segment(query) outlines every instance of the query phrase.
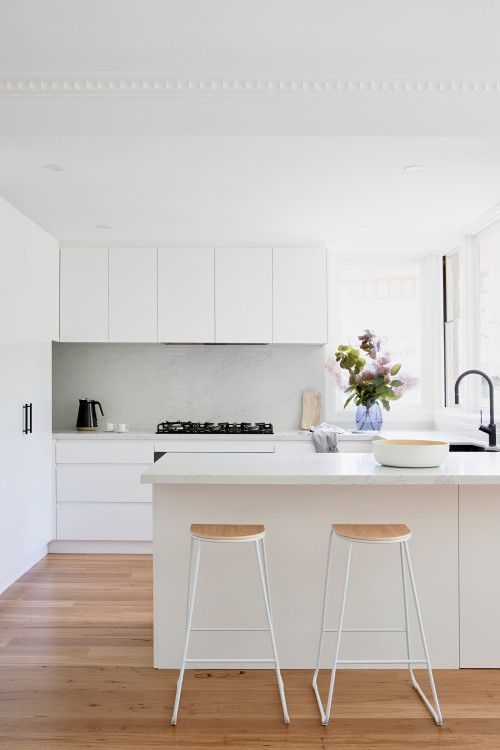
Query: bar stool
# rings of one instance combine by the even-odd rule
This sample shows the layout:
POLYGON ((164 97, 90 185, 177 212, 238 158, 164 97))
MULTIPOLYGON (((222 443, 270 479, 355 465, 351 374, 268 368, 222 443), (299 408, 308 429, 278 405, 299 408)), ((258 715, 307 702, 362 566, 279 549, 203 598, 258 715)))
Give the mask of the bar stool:
POLYGON ((442 718, 434 682, 417 594, 410 558, 408 542, 413 532, 404 524, 390 525, 332 524, 329 540, 321 626, 317 663, 312 685, 317 699, 323 725, 327 725, 330 717, 331 708, 337 665, 342 664, 375 664, 380 663, 407 664, 413 686, 417 691, 434 718, 437 725, 442 725, 442 718), (383 544, 399 543, 401 563, 405 624, 405 628, 343 628, 343 623, 352 547, 352 543, 383 544), (338 658, 342 632, 404 632, 406 636, 407 659, 387 660, 342 660, 338 658), (342 594, 338 624, 338 628, 325 628, 326 608, 329 583, 329 574, 333 533, 348 542, 344 584, 342 594), (324 710, 317 684, 324 632, 336 632, 337 635, 326 710, 324 710), (425 659, 411 659, 407 596, 404 558, 406 558, 406 564, 411 584, 425 659), (434 708, 421 689, 414 675, 412 668, 413 664, 426 664, 434 702, 434 708))
POLYGON ((171 724, 176 725, 184 673, 186 664, 191 662, 224 663, 235 663, 239 662, 256 663, 271 663, 275 665, 285 724, 289 722, 283 682, 281 677, 272 620, 270 596, 264 539, 265 535, 265 528, 261 525, 231 525, 193 524, 190 528, 191 541, 188 586, 188 597, 185 640, 181 667, 177 685, 176 696, 171 724), (192 619, 202 543, 254 543, 268 624, 268 628, 192 628, 192 619), (211 659, 187 658, 190 635, 191 631, 262 631, 269 631, 273 654, 273 658, 243 659, 211 659), (195 546, 194 572, 192 573, 193 550, 195 546))

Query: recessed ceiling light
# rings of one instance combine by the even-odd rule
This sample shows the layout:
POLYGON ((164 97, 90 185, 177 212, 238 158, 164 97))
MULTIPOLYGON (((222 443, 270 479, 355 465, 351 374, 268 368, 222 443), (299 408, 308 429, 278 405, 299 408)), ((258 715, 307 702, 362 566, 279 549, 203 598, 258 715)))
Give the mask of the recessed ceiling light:
POLYGON ((111 229, 111 227, 107 225, 103 224, 98 224, 100 225, 96 225, 96 228, 102 230, 107 230, 111 229))
POLYGON ((48 171, 55 172, 60 172, 64 171, 64 169, 61 165, 57 164, 45 164, 47 165, 43 165, 43 169, 48 171))
POLYGON ((423 170, 425 166, 417 164, 413 164, 415 165, 410 165, 403 167, 404 171, 410 172, 414 172, 423 170))

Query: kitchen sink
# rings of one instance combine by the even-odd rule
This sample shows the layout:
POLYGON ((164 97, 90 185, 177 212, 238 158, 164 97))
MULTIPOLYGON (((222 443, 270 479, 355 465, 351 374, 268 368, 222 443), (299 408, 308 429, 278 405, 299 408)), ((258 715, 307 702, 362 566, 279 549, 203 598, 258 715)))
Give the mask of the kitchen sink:
POLYGON ((479 452, 477 451, 484 452, 487 448, 484 446, 472 443, 459 443, 455 444, 449 444, 449 452, 479 452))

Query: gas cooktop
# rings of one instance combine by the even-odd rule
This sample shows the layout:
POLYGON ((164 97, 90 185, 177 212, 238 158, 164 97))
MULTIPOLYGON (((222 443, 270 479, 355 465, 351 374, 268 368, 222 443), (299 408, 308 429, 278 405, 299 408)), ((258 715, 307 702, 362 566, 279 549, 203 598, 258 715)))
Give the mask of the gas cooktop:
POLYGON ((158 424, 156 434, 222 434, 226 435, 241 434, 273 434, 273 425, 269 423, 256 423, 254 424, 245 422, 239 423, 234 423, 222 422, 218 423, 204 422, 178 421, 174 422, 166 421, 158 424))

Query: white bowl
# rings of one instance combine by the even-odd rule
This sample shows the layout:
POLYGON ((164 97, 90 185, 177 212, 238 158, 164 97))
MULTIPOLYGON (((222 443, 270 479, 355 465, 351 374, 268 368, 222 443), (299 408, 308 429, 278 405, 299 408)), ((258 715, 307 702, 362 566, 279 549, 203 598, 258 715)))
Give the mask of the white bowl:
POLYGON ((376 440, 371 443, 375 461, 387 466, 407 468, 415 468, 436 467, 443 463, 449 453, 449 446, 448 442, 422 440, 376 440))

